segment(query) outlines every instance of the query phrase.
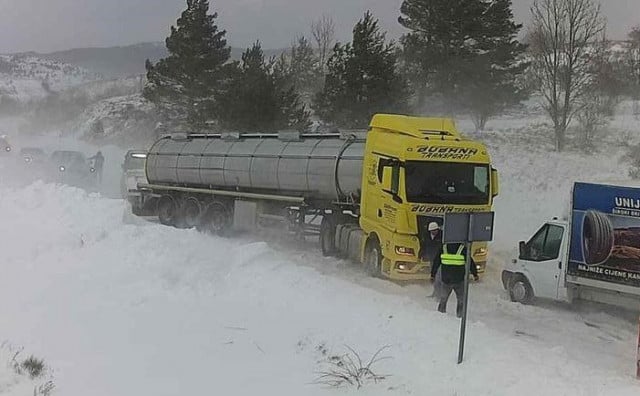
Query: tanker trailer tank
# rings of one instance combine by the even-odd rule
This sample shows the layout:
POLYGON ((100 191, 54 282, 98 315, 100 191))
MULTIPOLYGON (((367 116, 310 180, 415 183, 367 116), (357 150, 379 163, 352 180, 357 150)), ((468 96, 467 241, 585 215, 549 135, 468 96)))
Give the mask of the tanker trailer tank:
POLYGON ((166 137, 161 139, 153 145, 149 152, 146 164, 147 176, 150 184, 156 185, 227 191, 237 193, 261 194, 268 197, 291 197, 304 198, 304 202, 315 207, 329 206, 334 202, 358 202, 362 180, 362 164, 364 149, 364 141, 351 136, 345 139, 337 135, 250 135, 220 136, 191 135, 185 139, 166 137))

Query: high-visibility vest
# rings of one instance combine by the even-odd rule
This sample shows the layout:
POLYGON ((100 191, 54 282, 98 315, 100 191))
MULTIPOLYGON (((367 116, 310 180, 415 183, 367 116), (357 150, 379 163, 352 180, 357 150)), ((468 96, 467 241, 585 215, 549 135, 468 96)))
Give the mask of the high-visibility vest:
POLYGON ((464 249, 464 245, 462 243, 455 254, 450 254, 448 251, 448 246, 446 243, 444 246, 443 252, 441 255, 441 265, 460 266, 464 266, 466 262, 465 256, 462 253, 464 249))

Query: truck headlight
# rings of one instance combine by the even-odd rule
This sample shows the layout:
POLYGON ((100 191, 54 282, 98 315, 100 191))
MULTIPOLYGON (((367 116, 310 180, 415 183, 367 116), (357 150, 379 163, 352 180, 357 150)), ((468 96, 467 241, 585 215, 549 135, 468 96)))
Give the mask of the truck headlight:
POLYGON ((90 172, 93 173, 95 172, 95 168, 91 167, 93 168, 90 168, 90 172))
POLYGON ((408 256, 415 256, 415 252, 413 248, 401 246, 396 246, 395 249, 395 251, 397 255, 408 256))
POLYGON ((67 169, 63 166, 60 166, 59 169, 62 173, 63 172, 67 169))
POLYGON ((11 151, 11 147, 8 147, 8 146, 4 149, 8 152, 10 152, 11 151))

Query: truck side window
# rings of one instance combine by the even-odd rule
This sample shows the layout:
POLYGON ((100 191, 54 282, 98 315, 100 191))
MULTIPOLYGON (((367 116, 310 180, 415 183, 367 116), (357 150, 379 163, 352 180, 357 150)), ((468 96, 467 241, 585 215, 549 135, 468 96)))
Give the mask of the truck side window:
POLYGON ((559 256, 564 230, 562 227, 555 225, 547 224, 536 233, 532 239, 526 244, 526 250, 522 258, 522 259, 530 261, 545 261, 557 259, 559 256))

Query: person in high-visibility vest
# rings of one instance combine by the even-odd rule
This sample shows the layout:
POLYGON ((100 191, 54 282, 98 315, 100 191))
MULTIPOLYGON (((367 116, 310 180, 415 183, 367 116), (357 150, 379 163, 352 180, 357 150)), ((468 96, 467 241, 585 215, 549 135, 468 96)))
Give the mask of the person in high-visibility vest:
MULTIPOLYGON (((456 312, 458 317, 462 316, 464 289, 465 265, 467 252, 464 244, 449 243, 451 244, 444 244, 441 254, 434 260, 435 273, 439 268, 441 277, 442 284, 440 285, 438 311, 445 314, 447 303, 452 291, 456 293, 457 305, 456 312)), ((476 264, 472 258, 470 258, 470 273, 477 282, 479 279, 476 264)))

